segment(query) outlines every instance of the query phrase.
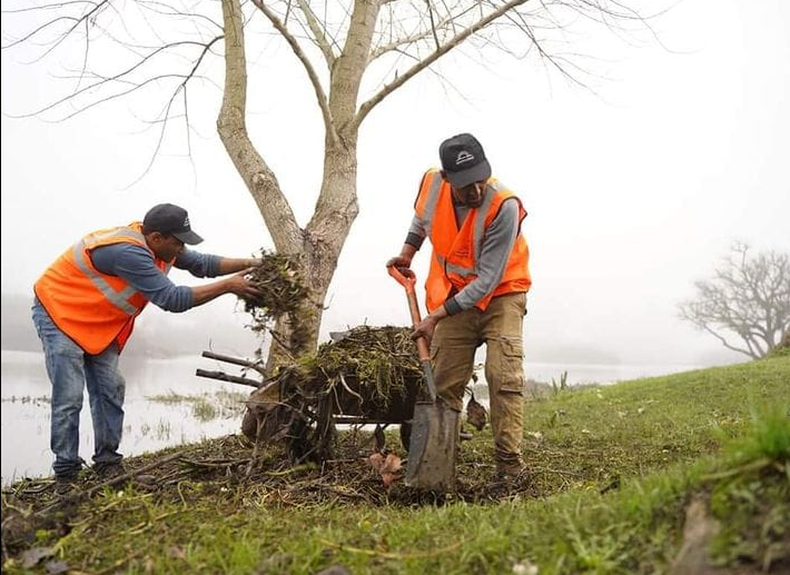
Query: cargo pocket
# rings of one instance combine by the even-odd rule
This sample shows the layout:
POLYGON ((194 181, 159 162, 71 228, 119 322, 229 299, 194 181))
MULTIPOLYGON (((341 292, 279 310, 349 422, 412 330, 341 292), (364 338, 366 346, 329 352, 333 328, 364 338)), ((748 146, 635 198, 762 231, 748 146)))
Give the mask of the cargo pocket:
POLYGON ((500 359, 501 383, 499 390, 502 393, 516 393, 523 396, 524 390, 523 359, 523 342, 513 339, 503 339, 498 342, 501 347, 500 359))

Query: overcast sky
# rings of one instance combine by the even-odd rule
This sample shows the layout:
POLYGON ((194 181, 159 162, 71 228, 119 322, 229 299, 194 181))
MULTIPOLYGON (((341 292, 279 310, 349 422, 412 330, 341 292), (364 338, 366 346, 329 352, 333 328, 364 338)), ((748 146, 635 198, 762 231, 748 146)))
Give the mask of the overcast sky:
MULTIPOLYGON (((596 93, 570 85, 528 60, 515 64, 500 54, 488 54, 483 68, 457 57, 440 62, 439 69, 466 98, 429 79, 409 83, 381 104, 363 124, 359 146, 359 217, 353 226, 328 297, 322 333, 360 324, 406 324, 408 315, 402 289, 385 273, 384 262, 399 251, 409 225, 417 185, 424 169, 438 164, 437 148, 442 139, 467 130, 481 139, 496 176, 518 193, 529 213, 523 228, 531 248, 533 281, 525 339, 527 357, 573 360, 572 350, 591 350, 622 362, 721 363, 730 358, 716 340, 677 320, 676 303, 693 294, 693 281, 705 278, 737 238, 760 250, 790 251, 790 5, 786 0, 702 2, 687 0, 653 23, 664 45, 600 42, 606 58, 595 67, 607 78, 590 79, 596 93)), ((144 170, 154 143, 122 102, 99 108, 62 123, 10 118, 63 93, 65 86, 54 81, 57 59, 29 65, 26 50, 2 52, 2 293, 28 293, 37 277, 60 252, 87 231, 140 219, 152 204, 178 202, 189 210, 194 229, 206 239, 200 251, 240 257, 272 245, 255 205, 213 131, 219 95, 213 87, 192 106, 198 132, 192 135, 194 164, 171 151, 180 149, 175 142, 141 181, 129 187, 144 170)), ((250 94, 250 131, 259 150, 276 174, 302 225, 311 216, 320 179, 322 143, 318 112, 302 71, 287 48, 274 41, 249 61, 255 72, 250 94)), ((229 313, 234 308, 231 296, 208 305, 212 313, 229 313)), ((414 264, 420 280, 426 277, 428 254, 425 248, 414 264)), ((170 322, 178 330, 180 318, 152 313, 142 322, 170 322)), ((176 270, 170 277, 180 283, 195 283, 192 277, 176 270)))

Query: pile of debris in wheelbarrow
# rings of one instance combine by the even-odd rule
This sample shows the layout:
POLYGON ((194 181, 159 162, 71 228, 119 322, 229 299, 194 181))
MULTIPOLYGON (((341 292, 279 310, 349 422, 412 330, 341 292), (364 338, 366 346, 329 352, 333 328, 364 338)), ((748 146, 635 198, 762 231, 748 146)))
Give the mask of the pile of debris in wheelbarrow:
POLYGON ((321 460, 329 458, 337 424, 354 425, 377 425, 377 434, 390 424, 402 424, 411 418, 416 396, 423 379, 408 328, 359 326, 342 333, 332 334, 332 341, 322 344, 316 353, 303 356, 290 365, 282 366, 265 385, 251 395, 242 427, 243 434, 252 439, 269 442, 284 439, 292 459, 299 462, 306 459, 321 460))
MULTIPOLYGON (((204 356, 252 368, 264 377, 260 380, 198 369, 197 375, 254 386, 242 425, 242 432, 257 444, 284 441, 292 462, 330 460, 338 426, 367 426, 376 436, 376 452, 382 453, 385 441, 384 430, 391 425, 398 425, 403 447, 410 453, 406 482, 423 487, 451 487, 454 480, 455 442, 460 425, 460 416, 437 401, 425 342, 411 339, 412 328, 391 326, 377 327, 362 325, 343 332, 330 334, 332 340, 321 345, 315 353, 302 355, 269 374, 258 363, 205 352, 204 356)), ((289 313, 293 333, 300 331, 296 311, 308 295, 286 257, 263 255, 263 265, 254 274, 263 294, 261 301, 245 303, 257 322, 253 330, 271 329, 272 319, 289 313)), ((413 273, 405 278, 394 268, 389 271, 405 288, 413 322, 419 323, 413 273)), ((485 409, 473 400, 469 404, 476 428, 485 425, 485 409)), ((385 464, 373 458, 372 464, 385 464)))

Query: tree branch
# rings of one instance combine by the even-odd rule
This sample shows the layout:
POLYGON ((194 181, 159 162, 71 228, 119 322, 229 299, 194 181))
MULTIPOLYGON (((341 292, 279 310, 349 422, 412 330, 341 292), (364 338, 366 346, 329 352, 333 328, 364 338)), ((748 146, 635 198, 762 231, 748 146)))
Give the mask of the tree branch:
POLYGON ((305 16, 308 25, 313 35, 315 42, 324 56, 328 69, 331 70, 334 65, 336 58, 332 47, 325 34, 325 27, 321 25, 311 8, 304 0, 297 0, 299 7, 305 16))
POLYGON ((447 25, 451 22, 451 18, 446 18, 439 21, 434 28, 433 24, 429 29, 423 30, 413 34, 406 35, 391 42, 376 47, 371 53, 369 60, 370 63, 387 53, 397 50, 402 47, 413 44, 431 37, 435 38, 436 30, 447 25))
POLYGON ((187 83, 194 77, 204 58, 213 44, 224 38, 224 36, 218 36, 204 46, 204 48, 194 64, 191 70, 175 90, 168 101, 163 112, 163 121, 158 140, 152 154, 148 165, 138 178, 131 183, 128 188, 139 182, 152 168, 160 150, 165 136, 168 121, 170 117, 170 110, 179 92, 183 92, 184 102, 184 117, 186 130, 187 144, 187 155, 191 159, 191 140, 189 136, 189 119, 187 93, 187 83))
MULTIPOLYGON (((209 44, 192 41, 173 42, 159 47, 143 57, 133 65, 112 76, 103 78, 84 87, 77 89, 68 95, 53 102, 35 111, 19 115, 8 115, 14 118, 22 118, 35 116, 54 109, 69 101, 73 102, 81 95, 92 92, 106 84, 123 80, 141 68, 155 57, 173 48, 185 46, 198 46, 202 48, 199 60, 203 58, 208 48, 222 36, 210 40, 209 44)), ((194 70, 188 74, 162 74, 147 79, 131 89, 116 95, 98 99, 83 107, 78 107, 76 111, 61 119, 68 119, 96 105, 135 91, 147 83, 167 77, 181 77, 187 79, 193 75, 194 70)))
POLYGON ((511 0, 475 23, 463 30, 423 60, 412 66, 409 70, 386 85, 372 97, 360 106, 355 122, 358 128, 373 108, 387 96, 396 90, 421 71, 429 66, 451 50, 459 45, 466 39, 503 15, 510 10, 528 1, 529 0, 511 0))
POLYGON ((328 101, 320 82, 317 73, 296 39, 288 30, 279 18, 264 4, 263 0, 252 0, 253 4, 265 15, 290 46, 292 50, 304 67, 306 71, 314 90, 318 104, 323 116, 326 133, 330 141, 334 143, 337 141, 338 137, 329 106, 328 101))
POLYGON ((174 10, 169 6, 161 2, 149 0, 136 0, 139 4, 147 6, 149 10, 165 16, 186 17, 192 20, 202 20, 217 28, 220 32, 225 33, 222 25, 211 18, 203 14, 193 12, 179 11, 174 10))
POLYGON ((222 0, 224 24, 226 33, 225 66, 225 80, 222 105, 217 123, 217 129, 224 146, 259 208, 277 249, 285 253, 302 235, 291 207, 284 195, 274 174, 252 144, 246 126, 246 108, 247 82, 244 31, 239 0, 222 0))
POLYGON ((440 42, 436 30, 436 26, 434 22, 433 11, 430 0, 426 0, 426 8, 427 8, 430 21, 430 27, 431 31, 435 44, 436 50, 440 50, 440 42))
POLYGON ((71 35, 83 22, 87 22, 104 7, 109 5, 109 0, 103 0, 97 4, 90 2, 68 2, 61 4, 30 8, 27 10, 32 11, 54 7, 62 8, 67 5, 86 4, 94 6, 88 12, 77 18, 70 16, 62 16, 46 22, 25 35, 21 38, 5 46, 2 46, 2 49, 10 48, 31 39, 37 35, 60 21, 73 22, 73 25, 56 40, 44 53, 40 58, 45 56, 51 52, 71 35))
POLYGON ((751 350, 752 349, 744 349, 736 347, 728 343, 728 341, 722 336, 707 326, 703 326, 703 329, 716 338, 727 348, 733 351, 737 352, 742 353, 755 359, 757 358, 751 350))

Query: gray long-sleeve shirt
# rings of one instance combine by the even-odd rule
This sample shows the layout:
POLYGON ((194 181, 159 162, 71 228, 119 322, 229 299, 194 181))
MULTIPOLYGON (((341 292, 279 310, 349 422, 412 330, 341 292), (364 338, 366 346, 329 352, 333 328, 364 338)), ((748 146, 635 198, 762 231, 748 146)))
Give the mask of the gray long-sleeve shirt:
MULTIPOLYGON (((108 275, 120 277, 125 280, 151 302, 164 310, 172 312, 184 312, 193 306, 192 289, 188 286, 177 286, 156 265, 151 252, 141 246, 129 243, 119 243, 99 247, 91 251, 91 257, 93 264, 99 271, 108 275)), ((219 270, 220 256, 204 254, 186 249, 174 261, 174 267, 188 271, 195 277, 217 277, 219 270)))
MULTIPOLYGON (((479 259, 477 263, 478 273, 477 277, 460 291, 446 300, 443 305, 449 316, 471 308, 479 301, 496 289, 501 281, 519 231, 520 221, 519 205, 515 198, 508 198, 503 202, 497 215, 485 231, 479 259)), ((405 242, 419 250, 426 236, 424 227, 419 217, 414 216, 405 242)), ((454 205, 456 218, 460 230, 470 209, 463 206, 454 205)))

